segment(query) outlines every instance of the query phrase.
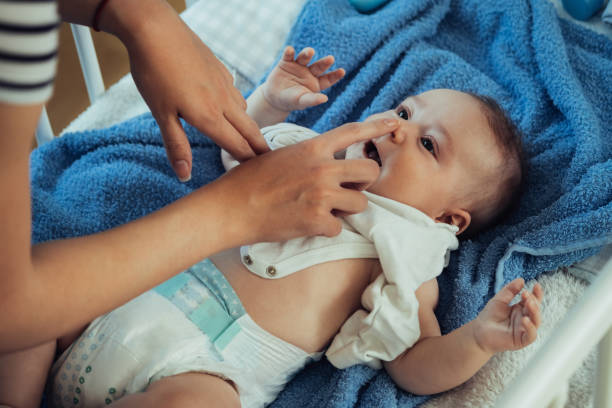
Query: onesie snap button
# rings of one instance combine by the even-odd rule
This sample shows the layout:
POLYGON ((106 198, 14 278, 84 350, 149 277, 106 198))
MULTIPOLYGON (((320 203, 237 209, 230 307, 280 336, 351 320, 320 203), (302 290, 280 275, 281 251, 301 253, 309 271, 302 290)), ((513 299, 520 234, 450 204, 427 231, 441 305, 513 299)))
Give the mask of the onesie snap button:
POLYGON ((249 255, 245 255, 244 257, 243 255, 243 262, 248 265, 252 265, 253 262, 251 257, 249 255))
POLYGON ((266 270, 267 275, 271 276, 275 276, 277 272, 274 266, 268 266, 266 270))

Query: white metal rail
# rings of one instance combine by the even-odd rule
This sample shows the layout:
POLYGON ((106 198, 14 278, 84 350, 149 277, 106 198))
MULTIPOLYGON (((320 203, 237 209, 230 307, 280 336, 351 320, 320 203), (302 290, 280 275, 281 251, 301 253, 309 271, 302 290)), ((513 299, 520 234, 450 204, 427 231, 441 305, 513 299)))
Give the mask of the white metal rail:
POLYGON ((504 391, 496 403, 496 408, 538 408, 547 406, 559 393, 566 389, 567 380, 597 343, 599 352, 596 386, 595 408, 612 408, 612 293, 612 256, 605 264, 595 280, 585 291, 580 300, 571 308, 566 316, 551 333, 549 339, 537 352, 529 363, 504 391))
MULTIPOLYGON (((92 103, 105 92, 104 85, 102 76, 93 41, 89 27, 75 24, 71 24, 71 28, 74 39, 90 102, 92 103)), ((53 139, 54 137, 53 131, 45 108, 43 110, 36 131, 36 136, 37 144, 41 145, 53 139)))

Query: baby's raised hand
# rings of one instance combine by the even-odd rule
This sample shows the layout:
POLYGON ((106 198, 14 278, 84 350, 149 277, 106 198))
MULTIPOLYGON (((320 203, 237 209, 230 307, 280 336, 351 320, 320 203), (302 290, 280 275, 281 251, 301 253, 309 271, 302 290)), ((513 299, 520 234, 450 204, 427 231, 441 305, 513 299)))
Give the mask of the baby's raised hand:
POLYGON ((327 96, 320 92, 336 83, 346 74, 342 68, 325 73, 334 64, 334 57, 330 55, 320 59, 309 65, 314 53, 314 48, 305 48, 295 57, 295 50, 289 45, 284 51, 282 58, 270 74, 262 88, 264 97, 269 104, 276 109, 287 112, 303 109, 323 103, 327 101, 327 96))
POLYGON ((540 307, 543 296, 543 292, 541 287, 537 282, 531 293, 527 289, 521 293, 521 300, 512 306, 508 305, 524 286, 524 281, 521 277, 509 283, 494 296, 476 318, 474 334, 477 343, 484 351, 495 352, 520 349, 532 343, 537 338, 537 329, 541 322, 540 307))

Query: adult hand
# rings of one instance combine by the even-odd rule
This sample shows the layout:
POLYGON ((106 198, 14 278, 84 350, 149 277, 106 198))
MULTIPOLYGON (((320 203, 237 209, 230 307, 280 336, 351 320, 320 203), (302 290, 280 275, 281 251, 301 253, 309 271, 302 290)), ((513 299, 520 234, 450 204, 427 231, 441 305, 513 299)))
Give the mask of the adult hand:
POLYGON ((179 119, 183 118, 241 161, 269 150, 256 124, 246 113, 246 102, 238 90, 234 87, 231 75, 203 42, 194 34, 165 1, 151 0, 147 2, 146 14, 142 14, 143 6, 140 2, 132 0, 110 2, 102 16, 101 27, 106 31, 116 34, 127 47, 134 81, 160 127, 169 160, 179 179, 186 180, 190 178, 192 162, 191 149, 179 119), (138 9, 137 13, 147 18, 129 21, 125 15, 131 11, 134 4, 138 9))
POLYGON ((280 241, 300 236, 315 235, 335 236, 341 231, 341 221, 333 215, 339 211, 345 213, 358 213, 367 207, 367 198, 358 190, 363 190, 379 176, 378 164, 371 159, 335 160, 333 154, 354 143, 378 137, 393 131, 399 125, 396 119, 381 119, 370 122, 347 124, 309 140, 273 151, 250 160, 232 169, 214 183, 224 187, 216 194, 233 217, 228 214, 224 219, 232 220, 227 226, 236 245, 266 241, 280 241))

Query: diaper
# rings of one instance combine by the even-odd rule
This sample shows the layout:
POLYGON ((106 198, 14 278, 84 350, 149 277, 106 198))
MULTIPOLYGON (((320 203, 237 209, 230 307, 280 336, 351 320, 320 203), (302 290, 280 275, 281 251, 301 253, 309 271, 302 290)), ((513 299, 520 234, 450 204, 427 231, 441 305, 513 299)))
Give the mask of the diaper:
POLYGON ((48 402, 51 407, 96 407, 109 404, 125 395, 145 391, 150 384, 162 378, 188 372, 208 373, 231 381, 238 391, 242 407, 260 407, 272 402, 292 376, 310 360, 318 357, 282 340, 259 327, 245 311, 234 291, 224 277, 209 260, 205 260, 150 291, 92 322, 82 335, 60 357, 52 368, 48 402))

